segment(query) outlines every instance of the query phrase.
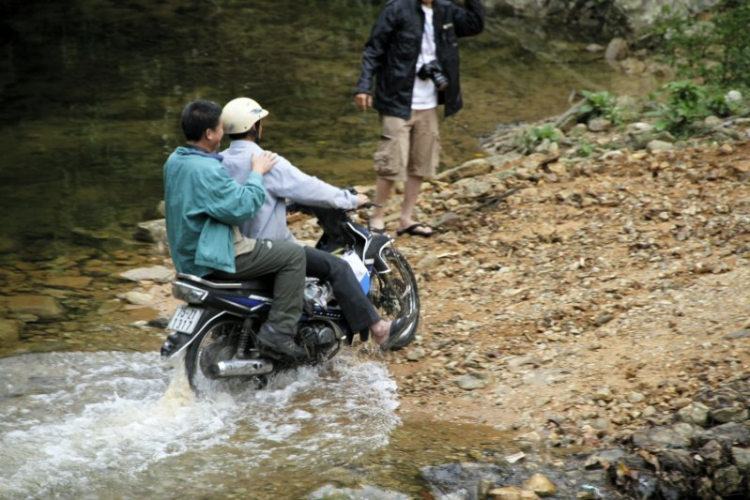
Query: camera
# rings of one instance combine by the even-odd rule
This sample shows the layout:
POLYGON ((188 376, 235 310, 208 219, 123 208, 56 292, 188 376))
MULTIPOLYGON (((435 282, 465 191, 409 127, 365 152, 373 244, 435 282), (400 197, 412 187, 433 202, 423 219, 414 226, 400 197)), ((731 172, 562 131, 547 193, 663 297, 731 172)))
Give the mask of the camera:
POLYGON ((442 92, 448 85, 448 79, 444 73, 442 68, 437 60, 434 60, 421 67, 417 74, 418 77, 423 80, 431 79, 437 88, 442 92))

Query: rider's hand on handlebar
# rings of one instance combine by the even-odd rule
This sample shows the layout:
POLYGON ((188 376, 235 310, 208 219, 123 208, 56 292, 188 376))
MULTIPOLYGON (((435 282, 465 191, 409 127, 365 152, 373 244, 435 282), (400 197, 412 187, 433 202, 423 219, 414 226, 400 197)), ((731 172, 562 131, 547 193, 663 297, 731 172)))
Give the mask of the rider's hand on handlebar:
POLYGON ((269 151, 265 151, 258 155, 254 155, 252 159, 252 171, 260 174, 264 175, 273 168, 278 159, 278 155, 269 151))
POLYGON ((367 195, 360 193, 357 194, 358 203, 357 207, 361 207, 364 205, 369 203, 370 201, 369 197, 367 195))

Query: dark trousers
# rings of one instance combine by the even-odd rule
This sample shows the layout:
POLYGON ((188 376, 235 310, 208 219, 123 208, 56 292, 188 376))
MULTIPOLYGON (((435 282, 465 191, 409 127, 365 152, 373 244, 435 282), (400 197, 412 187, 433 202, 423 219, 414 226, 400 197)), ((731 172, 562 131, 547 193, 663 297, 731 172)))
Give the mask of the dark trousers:
POLYGON ((333 291, 345 318, 353 332, 357 332, 367 329, 373 324, 379 321, 380 317, 372 304, 366 296, 353 271, 347 262, 340 258, 323 251, 309 247, 305 247, 306 263, 306 271, 308 276, 317 278, 331 283, 333 291))
POLYGON ((282 332, 291 334, 296 332, 296 326, 300 319, 302 313, 303 295, 305 284, 305 252, 300 245, 286 241, 268 240, 258 240, 252 252, 238 255, 235 260, 236 270, 235 274, 216 271, 211 275, 223 279, 251 279, 262 275, 274 273, 274 294, 268 318, 268 322, 282 332))

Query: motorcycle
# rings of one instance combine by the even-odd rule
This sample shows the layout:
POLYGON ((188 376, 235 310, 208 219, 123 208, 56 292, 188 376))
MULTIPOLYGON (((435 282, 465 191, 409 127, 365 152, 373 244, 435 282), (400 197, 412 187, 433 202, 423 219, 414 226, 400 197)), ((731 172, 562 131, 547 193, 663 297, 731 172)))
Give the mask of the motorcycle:
MULTIPOLYGON (((335 299, 330 284, 308 277, 305 284, 303 314, 297 326, 295 341, 308 352, 307 359, 295 360, 258 343, 257 334, 270 309, 273 295, 273 274, 248 281, 220 281, 179 273, 172 287, 174 297, 187 303, 176 308, 167 327, 170 332, 161 348, 161 359, 169 359, 185 352, 185 368, 191 388, 197 393, 216 382, 230 385, 235 381, 244 384, 255 382, 260 387, 273 374, 302 364, 313 365, 332 359, 344 344, 351 345, 357 333, 366 341, 370 331, 353 332, 349 327, 335 299)), ((295 205, 288 208, 315 215, 323 231, 314 248, 343 255, 362 276, 360 282, 368 298, 383 318, 413 317, 413 324, 391 345, 391 350, 402 349, 415 339, 419 318, 419 297, 416 279, 407 259, 394 247, 393 239, 386 235, 372 233, 352 220, 346 210, 295 205)))

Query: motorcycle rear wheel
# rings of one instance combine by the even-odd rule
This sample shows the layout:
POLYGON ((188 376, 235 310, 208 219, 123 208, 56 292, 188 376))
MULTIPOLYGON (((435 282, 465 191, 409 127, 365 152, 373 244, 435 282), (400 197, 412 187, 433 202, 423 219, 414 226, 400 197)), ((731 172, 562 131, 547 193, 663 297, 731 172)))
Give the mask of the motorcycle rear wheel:
POLYGON ((417 281, 411 267, 404 256, 394 248, 386 248, 383 252, 383 257, 391 271, 384 273, 376 273, 370 295, 371 300, 382 318, 392 320, 416 312, 417 322, 410 335, 398 340, 391 348, 391 350, 399 350, 413 342, 418 328, 420 304, 417 281))
POLYGON ((261 377, 219 378, 211 373, 210 366, 221 361, 228 361, 234 358, 243 324, 240 319, 224 319, 218 321, 207 329, 188 346, 185 359, 185 367, 191 388, 197 394, 214 391, 223 392, 245 389, 250 382, 258 386, 263 384, 265 379, 261 377))

